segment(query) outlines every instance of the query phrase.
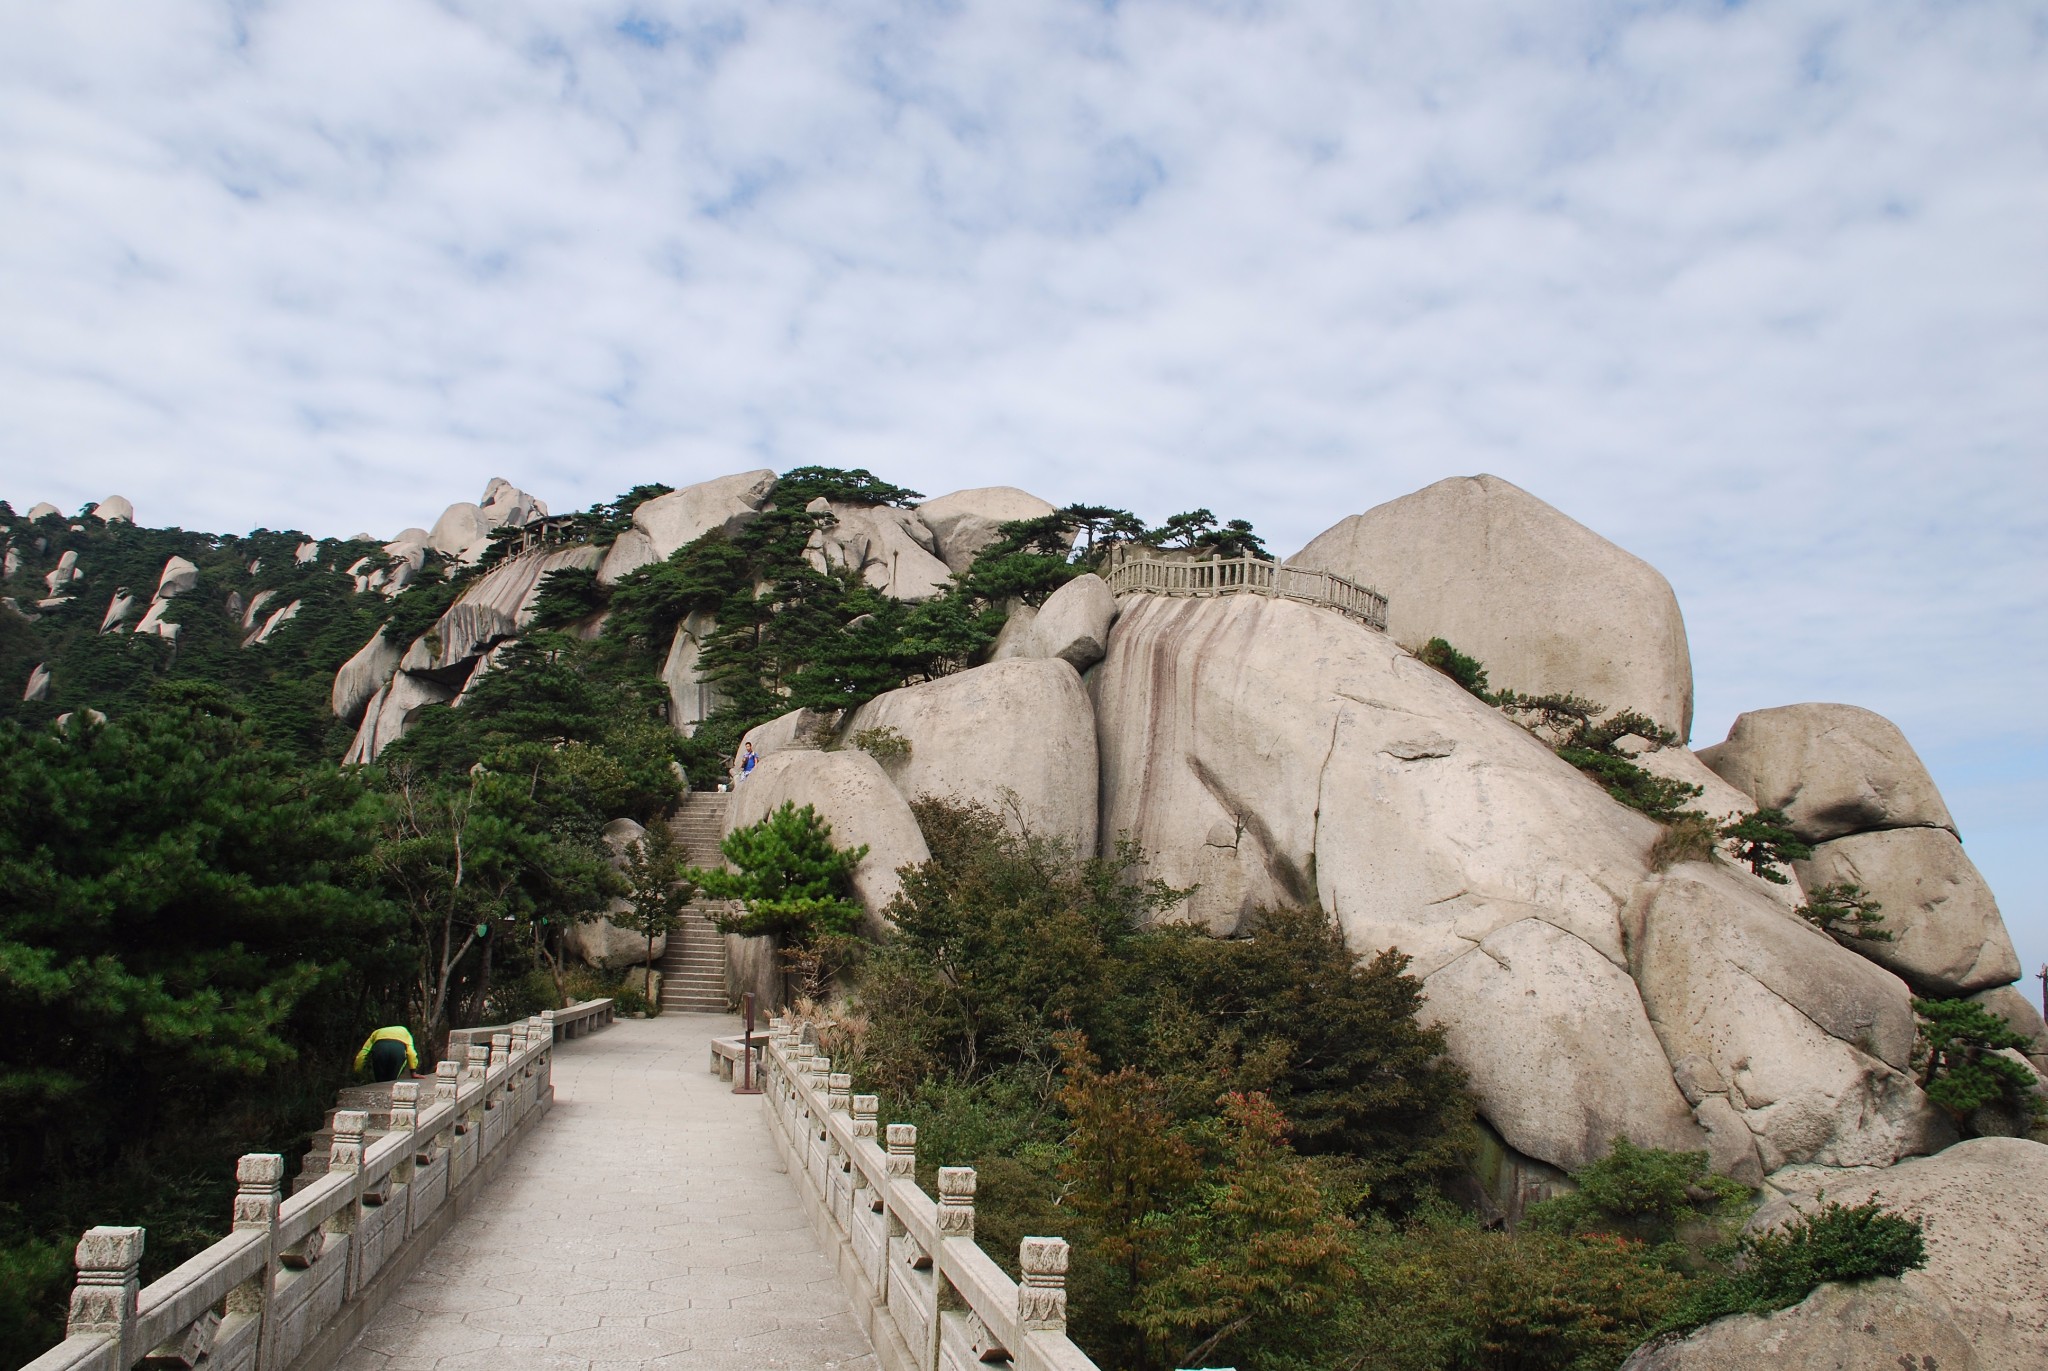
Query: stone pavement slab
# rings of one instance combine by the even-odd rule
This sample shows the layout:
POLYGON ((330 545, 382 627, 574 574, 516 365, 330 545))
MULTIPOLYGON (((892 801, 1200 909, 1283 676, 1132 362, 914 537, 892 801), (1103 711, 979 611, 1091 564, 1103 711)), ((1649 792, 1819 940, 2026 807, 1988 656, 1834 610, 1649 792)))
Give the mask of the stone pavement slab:
POLYGON ((829 1260, 819 1248, 771 1140, 761 1097, 737 1097, 707 1067, 710 1039, 739 1031, 729 1016, 671 1013, 652 1020, 623 1020, 597 1034, 557 1045, 553 1061, 555 1108, 523 1139, 480 1201, 437 1244, 413 1279, 378 1314, 338 1371, 756 1371, 767 1367, 875 1371, 878 1364, 829 1260))

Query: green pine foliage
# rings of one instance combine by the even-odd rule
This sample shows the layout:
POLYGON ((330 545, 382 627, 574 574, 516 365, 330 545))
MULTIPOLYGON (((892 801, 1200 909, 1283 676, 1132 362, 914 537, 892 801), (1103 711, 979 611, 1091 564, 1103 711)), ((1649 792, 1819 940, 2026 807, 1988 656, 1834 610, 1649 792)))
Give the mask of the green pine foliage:
POLYGON ((621 873, 626 887, 624 897, 632 909, 626 925, 645 936, 648 953, 645 966, 653 967, 653 941, 658 937, 665 937, 675 930, 692 895, 692 887, 684 878, 685 862, 666 825, 658 823, 627 847, 621 873))
POLYGON ((1981 1109, 1998 1108, 2028 1125, 2037 1124, 2044 1115, 2038 1079, 2028 1067, 2000 1053, 2010 1050, 2025 1051, 2032 1043, 1979 1003, 1967 1000, 1915 998, 1912 1004, 1919 1024, 1919 1081, 1928 1098, 1950 1115, 1967 1134, 1976 1132, 1971 1122, 1981 1109))
POLYGON ((1808 898, 1795 912, 1845 946, 1854 947, 1861 943, 1893 941, 1893 933, 1883 927, 1882 904, 1870 898, 1865 888, 1851 882, 1836 882, 1823 885, 1809 892, 1808 898))
POLYGON ((1677 1261, 1681 1255, 1674 1250, 1683 1232, 1740 1216, 1736 1205, 1750 1195, 1748 1187, 1712 1172, 1706 1152, 1675 1152, 1637 1147, 1621 1136, 1614 1138, 1607 1156, 1572 1174, 1575 1191, 1531 1205, 1525 1220, 1531 1228, 1580 1236, 1603 1233, 1639 1242, 1677 1261))
POLYGON ((1442 637, 1432 637, 1417 654, 1418 660, 1445 675, 1481 700, 1490 704, 1497 703, 1488 690, 1488 672, 1478 660, 1459 651, 1442 637))
POLYGON ((1696 1285, 1668 1314, 1659 1332, 1678 1335, 1721 1317, 1740 1313, 1765 1314, 1798 1304, 1822 1284, 1897 1277, 1926 1264, 1923 1230, 1916 1220, 1884 1210, 1875 1203, 1847 1206, 1821 1198, 1822 1203, 1783 1226, 1739 1238, 1728 1251, 1729 1271, 1696 1285))
POLYGON ((712 916, 722 930, 752 936, 774 935, 789 945, 804 946, 823 936, 848 934, 857 926, 863 910, 852 896, 851 872, 869 850, 864 846, 844 850, 833 845, 830 825, 810 807, 786 803, 759 823, 732 831, 722 842, 721 851, 736 870, 685 868, 681 877, 712 898, 739 901, 743 907, 737 914, 712 916))
POLYGON ((1763 808, 1745 815, 1740 815, 1718 830, 1719 837, 1727 846, 1734 859, 1748 866, 1753 873, 1774 884, 1787 884, 1789 879, 1779 868, 1812 856, 1812 850, 1793 830, 1787 816, 1779 809, 1763 808))

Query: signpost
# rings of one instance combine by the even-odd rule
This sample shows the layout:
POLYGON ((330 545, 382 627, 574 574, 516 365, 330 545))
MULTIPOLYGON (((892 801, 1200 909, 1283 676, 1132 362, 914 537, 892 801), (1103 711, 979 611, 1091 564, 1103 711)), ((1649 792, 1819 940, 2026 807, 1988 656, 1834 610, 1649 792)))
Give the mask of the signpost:
POLYGON ((737 1079, 732 1093, 739 1095, 759 1095, 763 1093, 753 1080, 753 1044, 755 1017, 755 992, 749 991, 742 995, 744 1026, 743 1049, 741 1066, 743 1071, 737 1079))

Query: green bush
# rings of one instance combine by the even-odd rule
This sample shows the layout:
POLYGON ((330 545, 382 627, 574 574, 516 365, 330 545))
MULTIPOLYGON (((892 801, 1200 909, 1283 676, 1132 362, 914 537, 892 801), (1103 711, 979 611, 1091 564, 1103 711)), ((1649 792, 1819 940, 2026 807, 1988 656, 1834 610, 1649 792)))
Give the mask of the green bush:
POLYGON ((1479 661, 1459 651, 1442 637, 1432 637, 1417 654, 1418 660, 1447 676, 1476 697, 1490 704, 1496 702, 1488 690, 1488 672, 1479 661))
POLYGON ((1893 941, 1893 934, 1882 927, 1881 904, 1869 898, 1867 891, 1859 885, 1847 881, 1823 885, 1810 892, 1808 898, 1795 912, 1845 946, 1878 941, 1893 941))
POLYGON ((1736 1313, 1767 1313, 1799 1303, 1824 1282, 1896 1277, 1927 1263, 1921 1225, 1914 1219, 1886 1211, 1874 1202, 1849 1207, 1822 1198, 1820 1206, 1777 1229, 1743 1236, 1732 1246, 1733 1272, 1701 1283, 1678 1304, 1660 1332, 1684 1332, 1717 1318, 1736 1313))
POLYGON ((2043 1114, 2037 1078, 2029 1067, 1999 1053, 2029 1048, 2031 1040, 1974 1001, 1915 999, 1912 1004, 1919 1021, 1920 1084, 1928 1097, 1968 1132, 1977 1110, 1999 1106, 2026 1124, 2037 1123, 2043 1114))
POLYGON ((1797 837, 1783 811, 1773 808, 1764 808, 1739 817, 1718 829, 1719 837, 1729 844, 1734 859, 1748 865, 1753 873, 1774 884, 1788 884, 1788 877, 1777 868, 1811 856, 1812 848, 1797 837))
POLYGON ((832 844, 830 827, 811 806, 788 803, 758 823, 727 834, 720 849, 737 870, 687 868, 681 878, 713 898, 742 902, 740 914, 713 916, 720 930, 750 936, 777 935, 789 944, 802 945, 823 934, 850 933, 861 918, 862 908, 852 897, 851 872, 868 851, 865 845, 845 851, 832 844))
POLYGON ((1530 1205, 1525 1221, 1532 1230, 1573 1234, 1606 1233, 1644 1242, 1669 1261, 1681 1255, 1672 1249, 1684 1228, 1731 1217, 1730 1210, 1750 1193, 1746 1186, 1712 1172, 1706 1152, 1678 1152, 1634 1146, 1622 1137, 1614 1138, 1609 1155, 1572 1174, 1577 1191, 1530 1205))

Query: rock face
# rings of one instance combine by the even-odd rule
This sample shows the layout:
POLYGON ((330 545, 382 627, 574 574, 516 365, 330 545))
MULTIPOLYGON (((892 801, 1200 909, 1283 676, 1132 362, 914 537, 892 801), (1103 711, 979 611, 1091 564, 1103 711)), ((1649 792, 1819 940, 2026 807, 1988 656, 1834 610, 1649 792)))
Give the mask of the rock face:
POLYGON ((55 506, 47 502, 38 502, 29 509, 24 516, 25 520, 33 522, 49 516, 60 515, 61 511, 55 506))
POLYGON ((1907 986, 1782 910, 1724 868, 1689 862, 1646 884, 1630 912, 1629 959, 1651 1020, 1689 1095, 1722 1095, 1755 1139, 1759 1165, 1766 1173, 1790 1162, 1814 1160, 1837 1166, 1880 1165, 1945 1144, 1953 1135, 1907 1074, 1915 1030, 1907 986))
POLYGON ((991 661, 1000 661, 1018 657, 1029 657, 1038 655, 1035 642, 1030 631, 1038 613, 1036 608, 1020 601, 1014 601, 1008 610, 1005 621, 992 646, 990 654, 991 661))
POLYGON ((760 512, 770 496, 776 479, 773 470, 759 469, 689 486, 640 504, 633 513, 631 527, 613 544, 600 569, 599 580, 608 586, 639 567, 664 560, 685 545, 715 529, 731 534, 760 512))
POLYGON ((686 737, 720 705, 720 696, 713 686, 699 678, 697 666, 704 642, 715 629, 717 621, 709 614, 697 613, 689 616, 678 626, 663 666, 662 676, 670 697, 669 723, 686 737))
POLYGON ((1472 1075, 1472 1089, 1487 1105, 1487 1119, 1514 1150, 1571 1171, 1606 1155, 1615 1136, 1626 1135, 1638 1144, 1682 1151, 1706 1149, 1707 1139, 1678 1089, 1630 977, 1578 938, 1538 918, 1527 918, 1489 934, 1475 949, 1430 975, 1425 1021, 1446 1023, 1452 1056, 1472 1075))
POLYGON ((853 885, 875 928, 886 927, 880 915, 902 887, 897 869, 929 860, 929 851, 907 804, 872 757, 857 751, 784 750, 763 758, 750 778, 737 787, 727 813, 726 833, 756 824, 785 804, 810 805, 831 827, 833 842, 843 849, 865 844, 870 850, 853 872, 853 885))
POLYGON ((392 742, 402 736, 419 710, 434 705, 445 704, 454 698, 456 691, 429 679, 401 671, 367 702, 357 735, 344 759, 344 765, 371 762, 392 742))
POLYGON ((1111 633, 1109 657, 1089 678, 1097 707, 1104 839, 1127 831, 1151 856, 1150 873, 1178 886, 1201 884, 1188 912, 1222 933, 1262 905, 1318 902, 1338 917, 1353 948, 1367 954, 1392 946, 1408 954, 1478 1091, 1483 1114, 1518 1152, 1566 1169, 1592 1160, 1616 1133, 1648 1146, 1704 1146, 1629 981, 1619 915, 1644 875, 1657 825, 1611 800, 1527 733, 1379 635, 1329 611, 1258 597, 1184 601, 1132 596, 1111 633), (1575 1083, 1529 1104, 1531 1084, 1511 1062, 1572 1062, 1575 1083))
POLYGON ((167 560, 162 570, 155 594, 157 599, 168 599, 194 589, 198 585, 199 575, 197 566, 183 557, 173 556, 167 560))
POLYGON ((1878 1280, 1850 1285, 1826 1283, 1797 1306, 1765 1316, 1740 1315, 1719 1319, 1684 1338, 1638 1350, 1623 1365, 1622 1371, 1902 1371, 1987 1371, 1959 1326, 1953 1309, 1937 1291, 1894 1280, 1878 1280))
POLYGON ((909 756, 883 763, 883 770, 904 798, 953 797, 988 806, 1031 833, 1065 842, 1078 854, 1096 850, 1097 750, 1093 711, 1077 673, 1059 660, 1012 660, 997 662, 881 695, 853 712, 839 731, 845 747, 867 729, 892 729, 910 744, 909 756))
POLYGON ((989 487, 958 491, 927 501, 916 508, 918 515, 935 538, 937 554, 953 572, 963 572, 971 566, 975 556, 997 538, 1000 524, 1044 517, 1057 512, 1052 504, 1014 487, 989 487))
POLYGON ((22 697, 25 703, 45 700, 49 697, 52 677, 47 665, 39 662, 30 672, 22 697))
POLYGON ((101 633, 121 628, 136 612, 138 603, 126 587, 120 587, 111 597, 100 627, 101 633))
POLYGON ((110 523, 118 520, 132 524, 135 522, 135 509, 130 501, 118 495, 110 495, 96 505, 93 516, 103 522, 110 523))
MULTIPOLYGON (((571 924, 566 935, 571 950, 588 965, 609 972, 643 964, 650 959, 648 938, 630 927, 633 906, 626 899, 614 897, 606 908, 609 916, 571 924)), ((646 828, 630 818, 620 818, 609 822, 601 833, 615 867, 623 867, 629 846, 644 839, 646 828)), ((666 948, 666 935, 656 935, 652 943, 652 958, 659 958, 666 948)))
POLYGON ((438 677, 443 684, 459 687, 467 677, 476 659, 489 649, 517 634, 517 625, 511 616, 490 605, 459 601, 450 607, 429 631, 413 643, 400 662, 405 673, 438 677))
POLYGON ((388 640, 381 629, 337 671, 331 694, 332 709, 337 718, 352 722, 358 721, 370 698, 387 685, 397 668, 401 655, 399 647, 388 640))
POLYGON ((491 534, 501 527, 520 526, 547 515, 546 504, 500 478, 493 478, 486 488, 481 503, 458 502, 448 507, 427 534, 426 544, 457 562, 466 563, 475 561, 488 545, 491 534))
POLYGON ((1799 837, 1813 843, 1865 831, 1922 826, 1955 830, 1954 822, 1924 765, 1896 726, 1878 714, 1849 705, 1810 703, 1753 711, 1739 715, 1724 742, 1700 751, 1701 761, 1761 806, 1785 811, 1799 837))
POLYGON ((1891 941, 1862 940, 1856 950, 1892 970, 1922 992, 1940 997, 1961 995, 2013 982, 2022 970, 1992 893, 1952 832, 1942 828, 1905 828, 1854 834, 1819 844, 1811 860, 1796 865, 1806 889, 1843 881, 1863 886, 1882 906, 1883 928, 1894 936, 1891 941))
POLYGON ((1022 655, 1062 660, 1083 672, 1106 657, 1110 628, 1118 613, 1118 605, 1103 579, 1091 573, 1074 579, 1051 594, 1033 620, 1031 633, 1022 655))
POLYGON ((833 515, 833 523, 814 532, 805 551, 806 558, 821 572, 845 568, 892 598, 909 601, 928 600, 950 581, 951 571, 934 553, 935 538, 915 512, 892 507, 834 503, 820 499, 805 507, 811 511, 833 515))
POLYGON ((2048 1072, 2048 1024, 2030 999, 2016 988, 2008 985, 1980 992, 1970 997, 2003 1020, 2012 1031, 2026 1035, 2032 1044, 2024 1050, 2037 1067, 2048 1072))
POLYGON ((1495 476, 1449 479, 1342 521, 1310 542, 1288 564, 1333 572, 1373 587, 1389 597, 1389 633, 1411 648, 1439 635, 1486 664, 1493 685, 1530 693, 1572 691, 1616 709, 1634 708, 1686 737, 1690 732, 1693 690, 1688 647, 1681 613, 1669 584, 1656 570, 1521 489, 1495 476))
POLYGON ((493 568, 455 602, 457 606, 468 605, 496 612, 510 621, 517 630, 529 626, 544 578, 562 570, 589 570, 597 567, 604 556, 599 549, 585 545, 564 548, 538 549, 508 559, 493 568))
MULTIPOLYGON (((2048 1145, 2014 1138, 1977 1138, 1881 1171, 1828 1173, 1813 1167, 1795 1181, 1825 1191, 1826 1200, 1852 1206, 1873 1200, 1922 1222, 1928 1255, 1927 1268, 1901 1278, 1905 1286, 1945 1296, 1983 1371, 2034 1371, 2048 1361, 2048 1236, 2048 1145)), ((1816 1204, 1816 1195, 1794 1194, 1766 1205, 1751 1221, 1751 1229, 1769 1228, 1816 1204)))
POLYGON ((264 643, 286 622, 297 616, 302 602, 295 599, 268 615, 262 625, 244 639, 242 646, 246 648, 264 643))

